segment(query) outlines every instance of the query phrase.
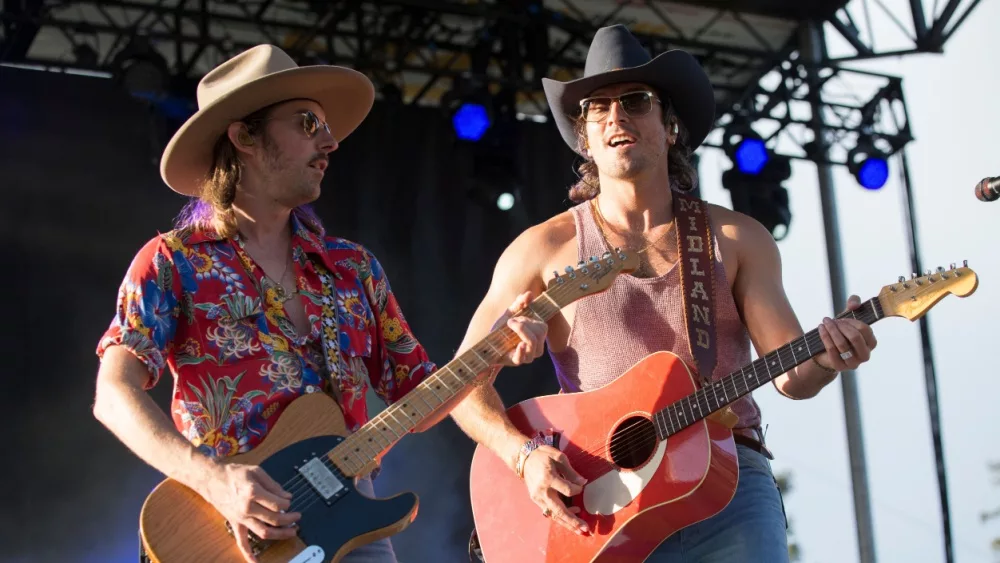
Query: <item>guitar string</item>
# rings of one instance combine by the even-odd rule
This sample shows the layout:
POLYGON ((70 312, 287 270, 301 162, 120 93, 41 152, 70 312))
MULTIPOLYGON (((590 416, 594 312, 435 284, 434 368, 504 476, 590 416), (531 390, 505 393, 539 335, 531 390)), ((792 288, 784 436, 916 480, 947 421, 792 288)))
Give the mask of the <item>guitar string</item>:
MULTIPOLYGON (((570 461, 570 465, 578 472, 588 473, 608 467, 612 468, 617 465, 612 460, 616 457, 640 451, 640 447, 647 449, 650 442, 654 444, 659 441, 655 427, 656 423, 646 420, 646 424, 638 423, 613 435, 606 445, 593 449, 564 452, 570 461)), ((750 392, 740 389, 736 382, 741 378, 733 375, 752 371, 744 368, 712 383, 725 390, 728 396, 737 397, 722 407, 703 416, 699 407, 696 415, 698 420, 687 421, 692 417, 683 414, 677 420, 681 423, 679 429, 673 422, 668 422, 672 430, 671 437, 706 418, 713 413, 734 402, 750 392)), ((658 411, 663 412, 671 408, 681 413, 680 402, 694 397, 693 393, 658 411)), ((760 382, 754 389, 765 384, 777 376, 770 376, 764 381, 760 382)), ((811 344, 821 343, 818 337, 811 344)), ((688 408, 693 414, 696 410, 688 408)), ((796 366, 789 366, 789 370, 796 366)), ((754 379, 758 379, 755 374, 754 379)))
MULTIPOLYGON (((571 283, 564 283, 549 289, 533 301, 525 308, 524 312, 531 311, 530 306, 540 302, 545 305, 554 305, 558 308, 552 311, 552 315, 562 309, 553 303, 550 304, 544 303, 545 300, 543 296, 548 295, 554 302, 558 303, 559 299, 579 289, 579 284, 571 283)), ((470 350, 479 346, 485 342, 495 348, 490 340, 493 337, 500 335, 502 339, 500 343, 504 355, 515 347, 509 345, 521 339, 505 325, 499 327, 478 342, 475 347, 470 348, 470 350), (506 334, 504 329, 508 329, 506 334)), ((297 472, 293 477, 282 484, 282 488, 287 491, 290 489, 295 489, 301 492, 303 486, 309 488, 309 483, 302 474, 297 472)), ((388 418, 382 414, 388 411, 388 408, 368 422, 363 426, 370 427, 376 426, 381 422, 377 420, 380 418, 384 420, 388 418)), ((321 457, 328 460, 333 451, 332 449, 321 457)), ((349 436, 334 448, 339 447, 352 437, 349 436)), ((580 277, 585 280, 590 278, 589 272, 580 277)), ((374 459, 360 465, 359 470, 369 463, 375 460, 374 459)), ((356 436, 362 433, 364 427, 354 434, 351 436, 356 436)), ((573 279, 566 276, 561 276, 565 279, 573 279)), ((386 423, 389 428, 393 428, 391 424, 386 423)), ((434 375, 440 375, 437 373, 443 370, 438 370, 434 375)), ((464 382, 462 386, 467 385, 469 382, 464 382)), ((425 399, 421 398, 425 403, 429 404, 425 399)), ((404 430, 403 435, 409 432, 404 430)), ((397 440, 401 438, 403 436, 398 436, 397 440)), ((335 471, 339 475, 341 471, 335 471)), ((424 385, 422 383, 417 389, 424 385)), ((426 418, 429 414, 421 418, 426 418)), ((393 429, 393 434, 397 433, 393 429)), ((383 448, 379 453, 387 448, 383 448)), ((319 498, 318 493, 315 497, 319 498)), ((447 399, 441 403, 442 405, 447 399)), ((401 428, 404 425, 400 424, 401 428)), ((486 369, 490 367, 488 365, 486 369)), ((294 501, 294 492, 293 499, 294 501)))
MULTIPOLYGON (((475 346, 468 349, 473 350, 485 342, 495 349, 498 348, 490 341, 491 337, 494 341, 498 335, 501 338, 500 347, 503 351, 501 355, 513 350, 520 341, 520 337, 505 325, 496 329, 485 337, 475 346)), ((287 482, 283 487, 293 482, 297 482, 295 488, 301 492, 304 490, 308 493, 313 493, 305 497, 303 501, 306 504, 297 508, 294 507, 296 499, 293 492, 293 499, 289 511, 305 511, 314 504, 322 500, 320 495, 313 490, 303 476, 299 473, 287 482), (304 485, 303 487, 297 486, 301 484, 304 485)), ((563 297, 562 293, 570 293, 578 287, 571 283, 567 283, 548 290, 544 293, 552 297, 554 302, 563 297)), ((346 478, 328 456, 334 451, 332 450, 322 457, 322 463, 334 472, 335 475, 346 478)), ((375 417, 364 426, 377 426, 376 422, 380 418, 386 418, 384 415, 388 409, 375 417)), ((340 447, 353 437, 359 436, 363 432, 360 431, 350 436, 349 436, 336 447, 340 447)), ((563 308, 556 305, 556 308, 551 311, 550 317, 563 308)), ((543 296, 540 296, 531 302, 533 304, 541 300, 543 296)), ((376 452, 376 454, 386 450, 390 446, 387 446, 376 452)), ((430 406, 429 402, 421 397, 422 401, 430 406)), ((449 370, 454 377, 458 377, 450 368, 449 370)), ((361 469, 371 461, 361 464, 361 469)), ((356 448, 354 453, 359 453, 360 449, 356 448)), ((448 400, 447 399, 439 404, 439 406, 448 400)), ((423 382, 417 389, 424 385, 423 382)), ((469 383, 463 382, 463 386, 469 383)), ((392 425, 387 424, 390 429, 392 425)), ((403 435, 409 432, 404 431, 403 435)), ((438 370, 435 374, 442 371, 438 370)), ((548 305, 555 305, 553 303, 548 305)), ((425 418, 427 415, 423 415, 425 418)))
MULTIPOLYGON (((574 452, 567 454, 572 466, 579 472, 590 474, 595 470, 611 469, 618 465, 611 461, 624 450, 627 452, 635 450, 638 445, 659 442, 654 428, 647 424, 633 425, 628 429, 613 436, 609 444, 595 450, 574 452), (601 456, 596 458, 594 454, 601 456)), ((322 498, 315 493, 302 499, 299 504, 305 506, 288 510, 305 511, 322 498)), ((721 384, 728 389, 727 383, 732 383, 732 390, 736 397, 738 388, 733 377, 738 372, 734 372, 725 378, 716 382, 721 384)), ((809 346, 822 343, 817 332, 809 333, 805 338, 812 341, 809 346)), ((673 433, 675 434, 699 421, 694 421, 673 433)), ((760 386, 773 379, 773 375, 763 382, 757 381, 760 386)), ((329 460, 324 458, 324 465, 330 466, 329 460)), ((738 371, 745 374, 745 367, 738 371)), ((678 401, 670 406, 677 406, 678 401)))
MULTIPOLYGON (((613 455, 622 453, 623 448, 627 451, 648 438, 651 429, 655 438, 655 429, 647 424, 639 424, 631 427, 613 436, 609 445, 589 450, 581 450, 575 453, 574 457, 583 462, 580 467, 590 469, 598 468, 607 464, 614 465, 602 457, 594 457, 606 455, 610 458, 613 455), (619 450, 613 450, 617 444, 619 450)), ((752 367, 748 370, 746 366, 712 382, 712 387, 720 386, 726 396, 732 395, 737 398, 727 402, 727 405, 734 402, 743 394, 748 394, 753 390, 741 392, 736 384, 741 378, 746 380, 748 371, 752 372, 759 384, 756 388, 764 385, 769 381, 806 361, 812 357, 821 353, 825 350, 822 340, 817 330, 812 330, 801 338, 810 351, 815 346, 819 351, 800 361, 796 361, 791 364, 779 374, 771 376, 769 368, 764 367, 769 376, 766 381, 760 382, 754 364, 767 357, 761 358, 747 365, 752 367)), ((873 309, 869 310, 859 309, 853 312, 849 312, 842 316, 852 316, 856 319, 871 324, 878 320, 879 316, 873 309), (856 312, 861 312, 861 318, 857 317, 856 312)), ((679 405, 682 400, 689 400, 695 394, 693 393, 664 408, 660 412, 664 412, 672 407, 687 419, 679 405)), ((712 414, 708 413, 699 417, 699 420, 683 424, 681 429, 673 433, 675 434, 712 414)), ((780 353, 786 345, 771 353, 780 353)), ((799 357, 793 352, 789 352, 795 358, 799 357)), ((578 469, 576 464, 571 463, 574 469, 578 469)), ((689 406, 689 410, 694 414, 694 410, 689 406)), ((701 388, 696 393, 702 392, 701 388)), ((695 402, 700 405, 700 401, 695 402)), ((678 423, 682 419, 678 418, 678 423)), ((674 423, 669 423, 672 427, 674 423)))
MULTIPOLYGON (((634 425, 625 431, 615 435, 612 439, 610 444, 596 450, 578 452, 571 457, 577 459, 577 463, 571 464, 577 469, 588 473, 595 468, 601 469, 616 466, 610 460, 624 449, 628 451, 634 449, 638 444, 651 441, 655 442, 657 437, 654 429, 648 425, 634 425), (592 454, 602 454, 602 457, 594 458, 592 454), (582 455, 592 456, 584 459, 582 455)), ((712 383, 721 388, 727 397, 730 391, 738 398, 740 394, 737 385, 736 371, 723 378, 712 383)), ((814 344, 820 351, 808 357, 811 357, 822 352, 824 348, 818 333, 815 329, 801 338, 810 350, 814 344)), ((758 379, 758 387, 777 376, 770 376, 766 382, 760 382, 756 373, 756 368, 752 368, 755 379, 758 379)), ((739 369, 739 374, 746 378, 746 367, 739 369)), ((872 322, 879 319, 876 312, 872 309, 872 322)), ((671 404, 675 408, 681 400, 690 399, 691 395, 671 404)), ((801 362, 797 362, 788 368, 789 369, 800 364, 809 358, 805 358, 801 362)), ((848 312, 847 315, 857 317, 856 312, 848 312)), ((684 426, 685 428, 698 421, 694 421, 684 426)), ((780 353, 783 349, 779 348, 776 352, 780 353)), ((867 316, 863 310, 862 315, 867 316)), ((793 358, 797 357, 792 352, 793 358)), ((769 375, 771 370, 767 370, 769 375)))
MULTIPOLYGON (((638 445, 644 445, 650 442, 656 443, 657 439, 656 429, 647 424, 636 424, 612 437, 610 444, 597 450, 587 451, 582 451, 572 457, 582 460, 581 455, 601 453, 607 455, 607 459, 599 458, 588 458, 589 464, 586 460, 583 464, 572 464, 575 466, 580 465, 576 469, 586 471, 595 467, 613 467, 616 465, 609 460, 622 453, 622 450, 629 452, 633 451, 638 445)), ((741 395, 736 384, 737 379, 736 375, 736 371, 723 378, 713 383, 713 386, 717 385, 721 386, 724 393, 728 397, 728 391, 732 390, 734 396, 738 398, 734 399, 728 403, 734 403, 741 395), (728 383, 733 384, 730 390, 728 383)), ((822 352, 823 348, 822 341, 815 330, 810 333, 803 336, 803 340, 811 350, 813 344, 817 344, 820 351, 815 354, 810 354, 810 358, 822 352)), ((503 335, 504 339, 503 344, 508 345, 512 342, 516 342, 520 339, 513 333, 507 334, 503 334, 502 329, 497 332, 503 335)), ((768 370, 768 379, 764 382, 760 382, 756 373, 756 368, 754 368, 754 378, 758 380, 758 387, 765 384, 777 376, 770 376, 770 370, 768 370)), ((683 400, 688 399, 689 403, 689 410, 693 412, 690 403, 690 398, 693 394, 683 398, 670 406, 675 407, 683 400)), ((709 415, 703 415, 697 420, 685 425, 685 428, 704 418, 709 415)), ((808 360, 806 358, 787 368, 790 369, 808 360)), ((573 287, 572 284, 567 284, 556 289, 569 288, 573 287)), ((740 369, 739 374, 745 376, 746 367, 740 369)), ((857 318, 856 311, 846 313, 857 318)), ((422 402, 431 406, 427 400, 421 397, 422 402)), ((495 335, 492 333, 483 339, 484 341, 495 335)), ((303 477, 302 479, 303 485, 309 486, 303 477)), ((318 494, 313 502, 319 499, 318 494)), ((356 448, 355 453, 361 451, 356 448)), ((312 504, 310 501, 306 508, 312 504)), ((780 348, 775 351, 780 353, 780 348)), ((749 389, 744 393, 750 393, 749 389)), ((795 357, 794 352, 792 352, 794 359, 795 357)), ((700 406, 700 400, 697 404, 700 406)), ((873 321, 877 320, 877 316, 873 321)), ((748 386, 744 381, 744 385, 748 386)), ((684 411, 681 411, 682 416, 684 411)), ((323 456, 328 459, 328 456, 323 456)), ((297 486, 296 489, 301 489, 297 486)), ((679 432, 679 430, 673 433, 679 432)))
MULTIPOLYGON (((740 392, 737 383, 740 379, 748 380, 747 371, 750 371, 760 386, 826 350, 816 328, 801 337, 777 349, 742 368, 712 382, 710 386, 701 388, 696 393, 702 392, 708 394, 701 389, 721 389, 727 398, 730 394, 737 398, 727 401, 727 405, 733 403, 743 394, 748 394, 753 390, 740 392), (766 381, 760 383, 755 364, 767 359, 770 354, 774 354, 783 368, 784 364, 780 359, 782 352, 792 355, 793 362, 779 374, 771 376, 765 361, 765 370, 769 376, 766 381), (797 354, 789 347, 801 338, 809 351, 815 347, 818 351, 799 361, 797 354), (784 351, 787 347, 791 351, 784 351)), ((648 440, 648 431, 653 429, 655 437, 655 429, 646 424, 634 426, 612 437, 611 443, 606 450, 609 455, 620 453, 622 448, 628 448, 643 440, 648 440), (613 451, 616 444, 620 444, 618 451, 613 451)), ((872 324, 881 318, 874 306, 876 299, 873 298, 855 310, 842 313, 838 318, 852 317, 868 324, 872 324)), ((664 412, 671 407, 683 417, 687 418, 679 404, 685 399, 689 400, 689 411, 695 414, 690 402, 691 394, 660 410, 664 412)), ((590 455, 601 454, 605 447, 592 450, 581 450, 579 454, 590 455)), ((605 460, 593 462, 592 468, 601 465, 605 460)), ((694 402, 701 414, 701 400, 694 402)), ((700 416, 700 421, 716 411, 700 416)), ((683 424, 684 429, 698 421, 683 424)), ((744 380, 744 386, 749 387, 744 380)), ((673 422, 668 422, 673 428, 673 422)), ((675 415, 679 422, 682 420, 675 415)))

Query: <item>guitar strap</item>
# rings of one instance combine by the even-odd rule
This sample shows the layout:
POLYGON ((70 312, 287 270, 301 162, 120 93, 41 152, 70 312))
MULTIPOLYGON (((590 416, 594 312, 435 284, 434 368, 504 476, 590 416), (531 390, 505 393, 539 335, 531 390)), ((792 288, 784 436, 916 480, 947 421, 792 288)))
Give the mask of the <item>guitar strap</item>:
POLYGON ((340 393, 340 385, 341 375, 344 371, 341 364, 342 358, 340 351, 340 334, 337 314, 336 293, 332 274, 317 260, 309 260, 321 281, 322 288, 321 307, 321 338, 325 361, 331 385, 340 393))
POLYGON ((716 363, 716 348, 714 292, 714 243, 706 203, 702 200, 675 191, 672 195, 675 227, 685 322, 687 327, 689 347, 703 386, 710 382, 716 363))

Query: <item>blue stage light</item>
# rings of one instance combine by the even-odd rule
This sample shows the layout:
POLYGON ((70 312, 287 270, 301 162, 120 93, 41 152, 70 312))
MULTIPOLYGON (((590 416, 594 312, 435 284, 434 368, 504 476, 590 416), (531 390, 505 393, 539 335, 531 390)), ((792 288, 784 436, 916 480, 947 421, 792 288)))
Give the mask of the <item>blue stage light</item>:
POLYGON ((743 138, 735 150, 735 162, 738 169, 745 174, 756 175, 763 169, 768 160, 768 154, 766 146, 762 140, 754 138, 743 138))
POLYGON ((478 141, 490 126, 489 116, 486 109, 483 105, 472 103, 463 103, 457 110, 452 118, 453 127, 458 137, 463 140, 478 141))
POLYGON ((877 190, 883 187, 887 180, 888 176, 888 166, 887 162, 884 158, 874 157, 869 157, 864 160, 859 168, 856 176, 861 186, 870 190, 877 190))

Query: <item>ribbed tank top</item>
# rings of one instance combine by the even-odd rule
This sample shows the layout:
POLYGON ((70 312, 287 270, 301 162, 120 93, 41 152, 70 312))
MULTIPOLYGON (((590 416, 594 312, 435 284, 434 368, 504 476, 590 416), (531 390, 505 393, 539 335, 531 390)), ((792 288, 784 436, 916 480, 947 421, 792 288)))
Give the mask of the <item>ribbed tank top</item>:
MULTIPOLYGON (((619 275, 606 291, 578 300, 567 347, 561 352, 549 350, 561 387, 567 392, 592 390, 610 383, 647 355, 657 351, 671 351, 691 366, 695 365, 689 348, 678 265, 676 263, 667 273, 654 278, 639 278, 626 274, 619 275)), ((750 362, 750 342, 730 291, 717 238, 713 235, 715 258, 713 273, 717 362, 711 379, 721 378, 750 362)), ((591 256, 600 256, 609 250, 596 223, 589 201, 572 207, 578 242, 578 259, 586 261, 591 256)), ((739 420, 735 428, 752 428, 760 425, 760 409, 750 394, 730 405, 739 420)))

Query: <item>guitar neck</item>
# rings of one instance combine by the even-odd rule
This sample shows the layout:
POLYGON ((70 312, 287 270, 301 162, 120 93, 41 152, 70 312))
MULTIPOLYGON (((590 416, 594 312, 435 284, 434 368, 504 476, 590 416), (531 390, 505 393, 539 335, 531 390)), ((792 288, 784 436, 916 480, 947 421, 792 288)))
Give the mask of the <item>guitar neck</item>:
MULTIPOLYGON (((705 418, 808 360, 826 350, 817 328, 764 356, 689 395, 654 414, 653 418, 658 437, 662 440, 705 418)), ((885 317, 878 296, 864 303, 857 309, 841 314, 836 318, 853 318, 870 325, 885 317)))
MULTIPOLYGON (((457 396, 466 388, 481 381, 487 370, 500 363, 505 355, 516 347, 521 339, 504 323, 490 332, 487 336, 429 376, 401 399, 374 417, 330 452, 328 457, 347 475, 356 475, 370 465, 397 441, 425 420, 437 413, 442 406, 457 396)), ((518 316, 531 316, 546 322, 559 311, 558 296, 551 293, 560 291, 561 286, 541 294, 518 316)))

